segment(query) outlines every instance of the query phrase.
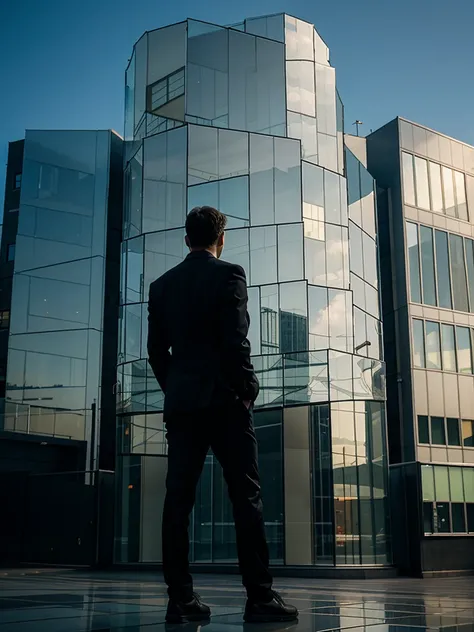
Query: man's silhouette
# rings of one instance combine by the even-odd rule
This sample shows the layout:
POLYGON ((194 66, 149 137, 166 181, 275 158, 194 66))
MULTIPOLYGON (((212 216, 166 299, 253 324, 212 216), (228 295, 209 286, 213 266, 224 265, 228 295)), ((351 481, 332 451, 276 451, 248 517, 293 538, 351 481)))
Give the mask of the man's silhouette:
POLYGON ((164 412, 168 443, 168 470, 163 518, 163 568, 169 596, 167 622, 199 621, 209 618, 210 610, 193 591, 188 559, 189 540, 188 533, 189 517, 194 505, 196 488, 209 447, 221 464, 233 506, 240 571, 248 597, 244 618, 247 622, 292 620, 297 617, 296 608, 285 604, 277 593, 272 590, 272 578, 269 572, 269 555, 265 535, 257 456, 257 443, 253 425, 252 406, 259 393, 259 384, 250 360, 250 344, 247 338, 249 325, 245 271, 239 266, 219 260, 223 249, 226 217, 214 208, 204 206, 193 209, 186 220, 186 243, 191 252, 183 262, 150 285, 148 348, 149 362, 165 395, 164 412))

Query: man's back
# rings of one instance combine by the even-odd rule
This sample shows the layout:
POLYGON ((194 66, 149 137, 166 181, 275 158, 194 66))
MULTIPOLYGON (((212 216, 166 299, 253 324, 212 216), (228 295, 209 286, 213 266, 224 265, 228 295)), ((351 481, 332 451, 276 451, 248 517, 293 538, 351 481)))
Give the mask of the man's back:
POLYGON ((258 467, 257 448, 251 405, 257 398, 259 385, 250 360, 250 345, 247 339, 249 320, 247 309, 248 297, 244 270, 239 266, 223 262, 219 258, 224 246, 225 216, 213 207, 197 207, 190 212, 186 221, 186 243, 191 251, 185 261, 150 285, 148 347, 150 365, 165 395, 164 414, 168 445, 168 467, 163 515, 163 570, 170 598, 166 618, 168 623, 182 623, 208 620, 211 611, 193 591, 193 582, 189 570, 189 516, 194 505, 196 488, 209 448, 222 466, 234 512, 239 563, 248 596, 244 619, 251 622, 294 620, 297 616, 296 608, 286 605, 272 589, 268 549, 265 536, 258 467))
POLYGON ((245 274, 241 267, 220 260, 206 250, 194 251, 181 263, 153 283, 150 288, 149 317, 149 356, 151 365, 165 394, 165 413, 205 408, 214 405, 220 405, 238 397, 252 400, 256 397, 258 386, 250 361, 250 346, 246 337, 248 332, 247 295, 245 274))

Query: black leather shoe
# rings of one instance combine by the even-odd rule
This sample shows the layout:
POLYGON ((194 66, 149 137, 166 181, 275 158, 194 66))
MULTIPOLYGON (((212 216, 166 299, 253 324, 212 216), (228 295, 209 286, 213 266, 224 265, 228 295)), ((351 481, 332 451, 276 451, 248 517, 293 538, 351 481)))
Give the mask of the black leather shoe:
POLYGON ((247 601, 244 617, 244 621, 248 623, 258 623, 294 621, 298 618, 298 610, 293 606, 286 604, 277 592, 272 591, 272 598, 269 602, 255 601, 247 601))
POLYGON ((166 617, 166 622, 178 624, 183 623, 204 621, 209 620, 211 612, 209 607, 201 602, 199 595, 193 592, 193 597, 191 601, 187 602, 170 598, 168 605, 166 617))

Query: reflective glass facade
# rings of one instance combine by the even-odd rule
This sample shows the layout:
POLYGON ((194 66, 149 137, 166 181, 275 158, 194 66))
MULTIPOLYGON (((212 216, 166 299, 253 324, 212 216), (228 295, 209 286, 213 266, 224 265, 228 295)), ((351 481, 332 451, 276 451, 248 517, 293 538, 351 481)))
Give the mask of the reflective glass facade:
MULTIPOLYGON (((104 426, 112 420, 111 403, 113 380, 109 381, 113 359, 115 312, 108 311, 114 304, 113 292, 107 301, 105 287, 110 282, 113 290, 114 264, 117 270, 119 247, 119 232, 112 238, 113 229, 121 228, 121 187, 122 139, 109 131, 28 131, 25 138, 20 210, 14 269, 5 402, 4 430, 91 441, 91 428, 94 405, 96 427, 100 428, 102 411, 105 417, 104 426), (103 333, 108 319, 108 333, 103 333)), ((108 467, 113 469, 113 458, 108 467)))
MULTIPOLYGON (((126 140, 124 235, 122 249, 120 339, 118 361, 118 403, 119 471, 116 561, 160 561, 159 521, 166 467, 166 447, 162 417, 163 397, 146 361, 147 299, 149 283, 185 258, 184 225, 187 212, 198 204, 216 205, 229 218, 224 258, 245 267, 249 288, 250 337, 254 364, 262 387, 255 411, 267 529, 273 563, 293 565, 387 564, 390 560, 387 506, 387 458, 385 424, 385 370, 381 340, 374 180, 356 157, 342 146, 343 108, 335 87, 335 72, 329 62, 328 49, 311 24, 283 15, 248 20, 232 29, 191 21, 144 34, 135 46, 126 79, 126 140)), ((219 465, 209 453, 199 487, 191 527, 191 559, 196 562, 236 562, 236 554, 232 512, 219 465)))

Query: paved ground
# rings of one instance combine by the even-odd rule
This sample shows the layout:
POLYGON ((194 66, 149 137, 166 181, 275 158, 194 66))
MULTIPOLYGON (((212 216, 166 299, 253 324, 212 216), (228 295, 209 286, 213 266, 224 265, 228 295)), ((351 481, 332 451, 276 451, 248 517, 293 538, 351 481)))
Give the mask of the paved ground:
POLYGON ((212 622, 205 626, 165 626, 164 619, 166 601, 165 590, 157 575, 141 573, 89 573, 78 571, 52 570, 0 571, 0 632, 77 632, 81 631, 110 632, 161 632, 165 631, 202 632, 278 632, 288 630, 299 632, 321 632, 327 630, 341 630, 377 632, 421 632, 427 630, 450 632, 474 632, 474 578, 363 580, 356 581, 279 579, 276 586, 300 611, 299 622, 294 624, 260 625, 242 624, 244 595, 236 577, 197 575, 196 586, 203 599, 213 607, 212 622))

